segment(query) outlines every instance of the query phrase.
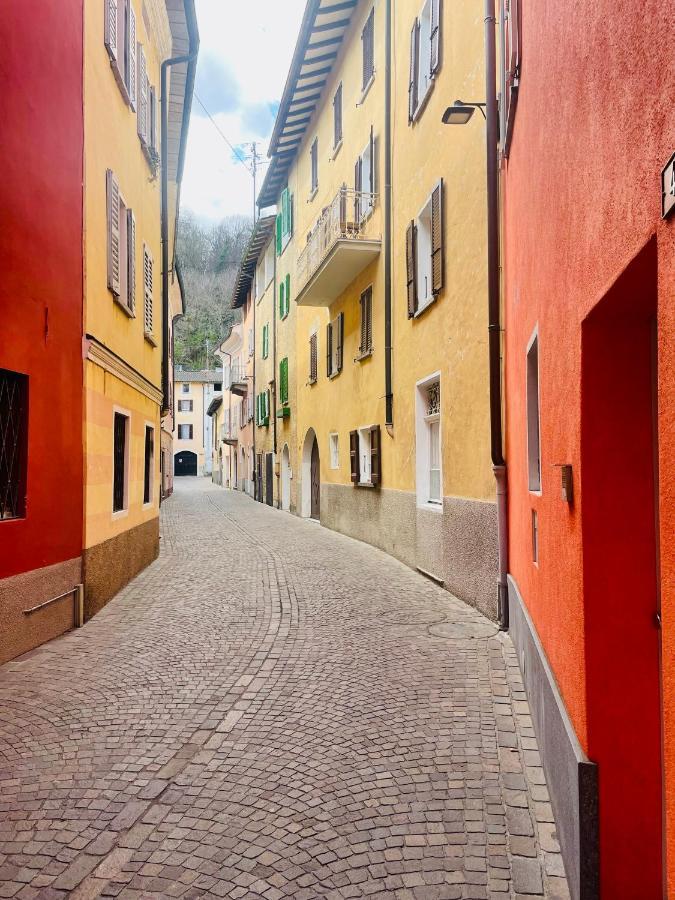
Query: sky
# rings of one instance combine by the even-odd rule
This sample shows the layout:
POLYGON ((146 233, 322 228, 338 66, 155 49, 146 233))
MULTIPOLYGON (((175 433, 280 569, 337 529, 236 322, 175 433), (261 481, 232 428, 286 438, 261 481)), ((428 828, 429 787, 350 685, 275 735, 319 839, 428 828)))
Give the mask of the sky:
MULTIPOLYGON (((258 151, 265 160, 273 125, 289 67, 306 0, 195 0, 200 36, 200 49, 181 197, 182 210, 189 209, 202 219, 217 220, 232 214, 253 215, 253 184, 250 172, 239 162, 222 135, 232 144, 242 157, 250 156, 252 140, 258 142, 258 151), (216 124, 209 119, 203 107, 208 110, 216 124)), ((266 170, 264 166, 258 170, 258 190, 266 170)))

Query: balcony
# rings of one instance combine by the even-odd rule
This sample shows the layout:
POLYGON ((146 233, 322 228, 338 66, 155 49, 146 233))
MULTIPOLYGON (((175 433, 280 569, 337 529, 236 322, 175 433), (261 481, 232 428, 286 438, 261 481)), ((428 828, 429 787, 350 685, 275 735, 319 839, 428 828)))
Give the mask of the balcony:
POLYGON ((225 371, 224 389, 236 395, 243 397, 248 393, 248 380, 251 376, 247 374, 243 366, 232 366, 225 371))
POLYGON ((220 438, 223 443, 230 445, 235 445, 238 443, 237 430, 231 423, 229 417, 226 416, 225 420, 220 429, 220 438))
POLYGON ((334 302, 363 269, 376 259, 381 249, 381 235, 375 232, 372 212, 378 199, 376 194, 354 191, 343 186, 324 212, 308 237, 307 244, 298 258, 298 281, 297 304, 309 306, 328 306, 334 302))

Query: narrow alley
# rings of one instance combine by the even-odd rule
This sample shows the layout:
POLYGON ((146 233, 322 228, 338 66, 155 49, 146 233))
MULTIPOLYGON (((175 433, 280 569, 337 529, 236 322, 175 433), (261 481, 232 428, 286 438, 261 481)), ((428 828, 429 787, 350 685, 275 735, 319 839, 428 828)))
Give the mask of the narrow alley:
POLYGON ((95 897, 341 897, 454 898, 568 896, 550 807, 517 662, 509 639, 475 611, 388 556, 309 521, 291 517, 196 478, 183 478, 162 508, 161 556, 85 626, 0 668, 0 706, 10 713, 0 725, 0 897, 95 897))

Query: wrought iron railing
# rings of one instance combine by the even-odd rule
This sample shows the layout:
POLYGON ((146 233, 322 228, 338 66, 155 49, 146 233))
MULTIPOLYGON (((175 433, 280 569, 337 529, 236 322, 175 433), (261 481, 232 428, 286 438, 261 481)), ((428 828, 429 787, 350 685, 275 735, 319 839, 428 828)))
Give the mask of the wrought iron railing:
POLYGON ((245 366, 234 365, 225 370, 225 379, 224 384, 225 390, 230 390, 233 384, 247 384, 247 380, 249 377, 245 366))
POLYGON ((331 202, 323 211, 317 223, 308 236, 307 243, 298 259, 298 293, 303 289, 321 265, 332 249, 339 240, 355 241, 372 239, 376 236, 370 233, 370 214, 377 202, 377 194, 365 192, 358 192, 343 186, 331 202))

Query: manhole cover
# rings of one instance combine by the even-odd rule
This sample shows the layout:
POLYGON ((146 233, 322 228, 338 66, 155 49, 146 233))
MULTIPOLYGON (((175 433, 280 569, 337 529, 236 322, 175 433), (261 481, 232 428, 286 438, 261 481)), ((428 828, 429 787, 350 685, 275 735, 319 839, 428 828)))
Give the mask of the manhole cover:
POLYGON ((429 632, 433 635, 443 638, 456 639, 481 639, 491 637, 497 633, 497 627, 488 622, 449 622, 436 625, 430 627, 429 632))

